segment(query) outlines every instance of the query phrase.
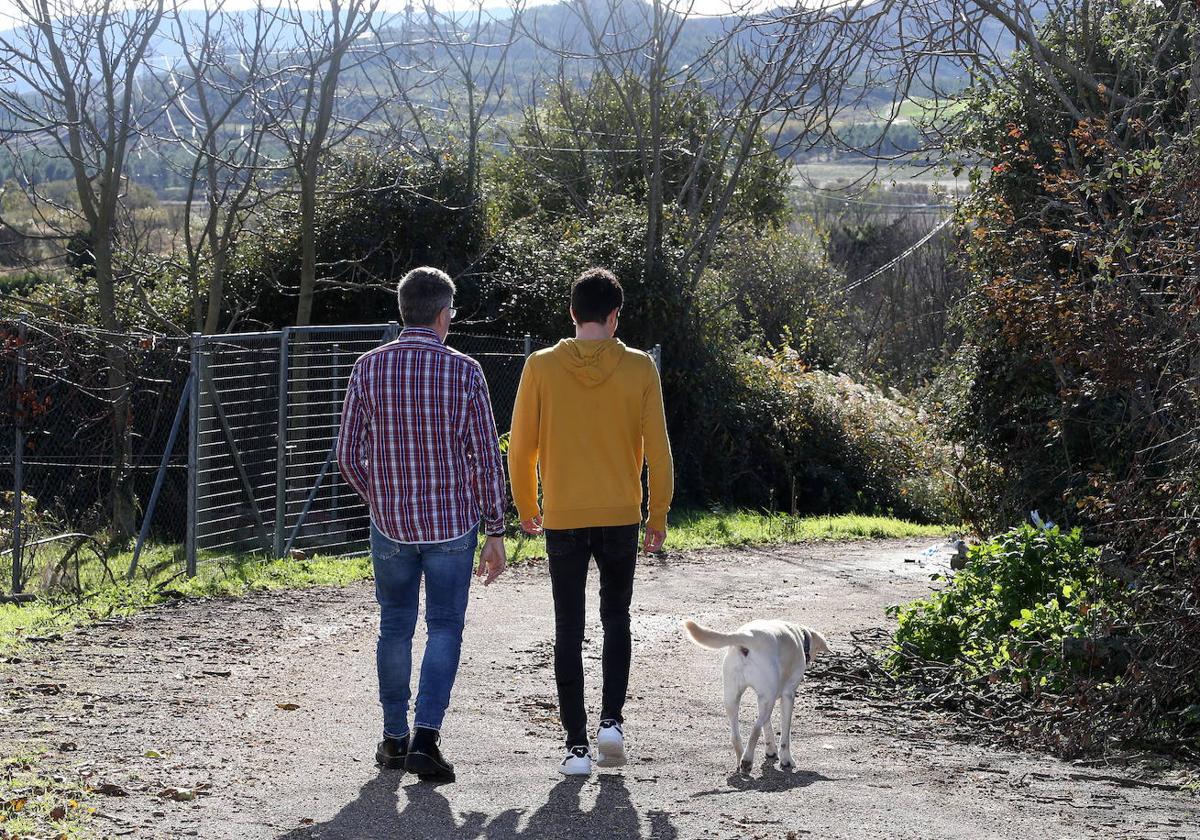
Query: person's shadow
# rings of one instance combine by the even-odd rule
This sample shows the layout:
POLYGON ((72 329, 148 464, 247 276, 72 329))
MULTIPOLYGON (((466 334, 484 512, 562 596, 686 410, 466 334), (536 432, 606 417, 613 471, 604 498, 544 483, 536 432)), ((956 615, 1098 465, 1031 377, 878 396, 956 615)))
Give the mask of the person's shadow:
POLYGON ((485 837, 489 840, 537 840, 602 838, 609 840, 677 840, 678 834, 667 811, 647 811, 648 830, 643 830, 638 812, 632 801, 623 776, 615 774, 600 774, 597 779, 599 789, 595 805, 586 812, 580 806, 581 794, 588 780, 582 777, 569 777, 557 783, 551 790, 547 801, 531 815, 524 829, 519 831, 518 825, 523 812, 519 809, 511 809, 500 814, 488 825, 485 837))
POLYGON ((434 785, 412 782, 402 787, 407 800, 403 811, 398 811, 402 773, 384 771, 361 787, 358 797, 325 823, 304 825, 279 836, 278 840, 367 840, 416 837, 425 840, 536 840, 601 838, 617 840, 678 840, 678 833, 665 811, 648 811, 649 829, 644 831, 622 776, 602 773, 595 782, 600 786, 594 807, 585 812, 580 805, 581 792, 588 781, 582 778, 569 778, 554 785, 545 803, 532 814, 523 829, 519 827, 525 809, 509 808, 488 821, 486 814, 474 811, 464 813, 461 823, 454 815, 449 800, 434 785))
POLYGON ((402 772, 384 770, 362 786, 356 799, 345 806, 327 822, 302 825, 279 836, 278 840, 370 840, 401 837, 448 838, 467 840, 482 837, 485 815, 473 812, 466 814, 463 823, 459 825, 446 798, 433 785, 414 783, 404 786, 407 802, 403 812, 399 811, 400 788, 405 776, 402 772))

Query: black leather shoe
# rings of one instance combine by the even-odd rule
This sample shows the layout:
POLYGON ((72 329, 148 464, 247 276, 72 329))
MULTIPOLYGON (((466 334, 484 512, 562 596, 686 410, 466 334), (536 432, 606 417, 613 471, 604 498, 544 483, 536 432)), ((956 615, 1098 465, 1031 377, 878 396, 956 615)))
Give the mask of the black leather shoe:
POLYGON ((384 740, 378 744, 375 756, 376 763, 382 767, 390 769, 404 769, 406 760, 409 750, 409 736, 407 735, 402 738, 398 739, 385 736, 384 740))
POLYGON ((420 780, 431 782, 455 782, 453 766, 441 756, 439 747, 440 733, 436 730, 416 727, 404 766, 406 771, 417 775, 420 780))

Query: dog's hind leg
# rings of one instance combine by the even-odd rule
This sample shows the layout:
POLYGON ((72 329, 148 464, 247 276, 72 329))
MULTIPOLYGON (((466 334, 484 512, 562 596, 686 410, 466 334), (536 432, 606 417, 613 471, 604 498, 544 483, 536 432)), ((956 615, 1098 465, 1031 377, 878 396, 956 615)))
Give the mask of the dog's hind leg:
POLYGON ((735 755, 735 759, 740 761, 743 750, 743 743, 740 731, 739 714, 741 699, 746 689, 745 686, 738 687, 727 680, 725 686, 725 707, 730 722, 732 744, 735 755))
POLYGON ((769 726, 771 717, 775 702, 774 696, 758 695, 758 702, 759 713, 745 749, 741 756, 740 767, 743 771, 747 772, 752 768, 754 755, 759 738, 763 731, 764 726, 769 726))
POLYGON ((781 760, 780 769, 791 769, 795 767, 790 748, 790 738, 795 698, 795 690, 785 690, 781 700, 781 750, 780 754, 781 760))
POLYGON ((765 754, 768 759, 774 759, 778 757, 779 753, 779 745, 777 742, 775 728, 773 721, 774 702, 772 705, 772 711, 765 724, 764 734, 766 747, 765 754))

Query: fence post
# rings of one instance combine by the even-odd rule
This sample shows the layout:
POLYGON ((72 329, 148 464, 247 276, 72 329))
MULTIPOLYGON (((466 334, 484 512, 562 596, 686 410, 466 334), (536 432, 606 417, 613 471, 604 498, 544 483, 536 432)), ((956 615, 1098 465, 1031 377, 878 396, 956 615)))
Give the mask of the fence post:
POLYGON ((191 372, 185 383, 164 450, 148 504, 144 513, 143 520, 127 573, 127 580, 133 580, 141 553, 148 537, 159 497, 175 446, 179 430, 182 424, 184 413, 190 401, 192 393, 192 378, 196 376, 196 372, 191 372))
POLYGON ((23 517, 23 459, 25 447, 25 435, 23 429, 25 418, 25 409, 19 404, 25 397, 25 387, 27 380, 27 329, 25 316, 21 315, 18 322, 18 338, 16 372, 16 400, 18 404, 14 406, 14 483, 12 531, 12 592, 17 595, 23 591, 23 549, 21 532, 23 517))
POLYGON ((273 555, 277 558, 282 557, 284 552, 285 529, 287 506, 287 459, 289 355, 290 328, 285 327, 280 333, 278 387, 276 475, 274 536, 273 555))
POLYGON ((532 336, 527 332, 524 336, 524 355, 526 359, 532 354, 532 336))
POLYGON ((389 321, 385 335, 385 341, 392 341, 398 337, 400 330, 399 323, 396 321, 389 321))
POLYGON ((202 362, 201 350, 202 334, 193 332, 190 339, 191 361, 191 391, 189 409, 189 437, 187 461, 187 515, 185 544, 186 558, 186 573, 190 578, 196 575, 197 567, 198 467, 201 380, 200 369, 202 362))

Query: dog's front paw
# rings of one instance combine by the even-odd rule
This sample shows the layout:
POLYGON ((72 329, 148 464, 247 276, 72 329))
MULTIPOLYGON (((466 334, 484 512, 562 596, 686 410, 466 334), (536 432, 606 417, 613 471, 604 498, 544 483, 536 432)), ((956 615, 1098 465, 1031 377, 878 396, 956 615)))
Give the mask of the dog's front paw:
POLYGON ((784 759, 780 765, 780 769, 785 770, 791 770, 795 769, 795 764, 793 760, 789 759, 784 759))
POLYGON ((765 758, 772 761, 776 760, 779 757, 777 752, 769 751, 765 753, 765 758))
POLYGON ((748 759, 742 759, 739 763, 739 770, 741 773, 748 774, 752 771, 752 761, 748 759))

